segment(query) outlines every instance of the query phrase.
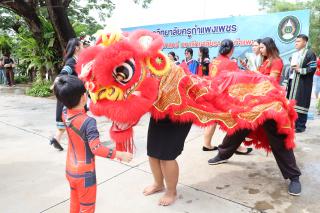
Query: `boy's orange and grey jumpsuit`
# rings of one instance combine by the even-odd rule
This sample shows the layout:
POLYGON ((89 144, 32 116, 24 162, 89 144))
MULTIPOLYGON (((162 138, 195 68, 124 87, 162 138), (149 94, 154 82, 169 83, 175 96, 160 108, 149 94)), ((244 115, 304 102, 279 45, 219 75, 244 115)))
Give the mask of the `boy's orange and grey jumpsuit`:
POLYGON ((95 119, 88 116, 84 110, 68 110, 63 111, 63 119, 66 125, 66 130, 68 134, 69 140, 66 165, 66 176, 69 182, 71 190, 70 203, 70 212, 75 213, 84 212, 88 213, 94 212, 95 208, 96 194, 96 183, 95 160, 95 155, 111 159, 115 157, 115 151, 104 146, 100 143, 99 136, 99 132, 98 132, 95 119))

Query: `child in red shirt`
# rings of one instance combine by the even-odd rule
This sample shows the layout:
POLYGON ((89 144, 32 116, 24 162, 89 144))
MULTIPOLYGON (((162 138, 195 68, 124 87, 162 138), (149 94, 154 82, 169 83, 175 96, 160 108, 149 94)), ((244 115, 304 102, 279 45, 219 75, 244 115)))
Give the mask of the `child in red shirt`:
POLYGON ((95 119, 87 115, 84 109, 86 102, 85 88, 83 82, 75 76, 65 75, 60 77, 55 81, 54 90, 57 99, 63 103, 68 109, 63 111, 63 120, 65 124, 69 139, 66 166, 66 176, 69 182, 71 191, 70 206, 70 212, 74 213, 85 212, 92 213, 95 211, 96 191, 95 155, 111 159, 116 158, 125 162, 130 162, 133 154, 125 152, 121 152, 105 147, 100 143, 99 136, 95 119))

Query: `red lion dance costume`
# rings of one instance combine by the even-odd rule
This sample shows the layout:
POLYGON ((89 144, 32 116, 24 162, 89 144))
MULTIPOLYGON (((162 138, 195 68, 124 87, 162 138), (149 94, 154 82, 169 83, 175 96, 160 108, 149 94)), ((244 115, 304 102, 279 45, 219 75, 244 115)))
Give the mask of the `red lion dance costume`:
POLYGON ((223 72, 215 77, 201 77, 191 74, 183 68, 170 63, 168 58, 161 51, 164 44, 161 35, 145 30, 140 30, 129 33, 117 33, 101 34, 95 46, 85 49, 81 54, 77 64, 77 68, 80 78, 85 81, 85 85, 91 96, 93 102, 90 106, 92 113, 98 116, 104 116, 112 120, 113 124, 110 130, 110 136, 116 143, 117 150, 128 150, 132 152, 133 146, 133 127, 143 115, 149 112, 153 118, 158 119, 167 117, 176 122, 191 122, 196 125, 203 127, 218 123, 227 134, 231 134, 240 129, 246 128, 252 130, 249 136, 251 144, 258 148, 270 149, 267 139, 261 124, 268 119, 275 119, 279 133, 287 135, 285 142, 286 148, 290 149, 294 147, 294 121, 297 117, 293 107, 294 103, 287 100, 283 90, 277 83, 266 76, 249 72, 223 72))

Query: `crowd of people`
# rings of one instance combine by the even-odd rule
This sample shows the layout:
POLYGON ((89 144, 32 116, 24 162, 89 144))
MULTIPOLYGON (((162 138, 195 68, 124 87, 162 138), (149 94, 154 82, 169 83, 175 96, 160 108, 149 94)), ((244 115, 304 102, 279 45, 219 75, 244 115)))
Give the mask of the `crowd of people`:
MULTIPOLYGON (((255 40, 252 45, 252 52, 246 52, 244 60, 239 58, 239 61, 232 56, 234 51, 233 42, 227 39, 221 42, 221 46, 226 46, 222 51, 220 48, 218 55, 210 61, 209 50, 207 47, 200 47, 198 53, 198 60, 193 59, 193 48, 185 48, 185 59, 182 60, 181 65, 187 65, 191 73, 203 76, 214 76, 220 70, 238 71, 236 70, 250 71, 263 74, 273 78, 286 89, 288 100, 296 100, 297 104, 295 108, 298 114, 298 119, 296 123, 296 132, 300 133, 306 130, 307 117, 309 110, 311 98, 311 94, 314 84, 314 91, 317 102, 317 113, 320 114, 320 57, 317 58, 314 52, 307 47, 308 43, 308 37, 303 34, 299 34, 295 42, 296 51, 289 59, 290 64, 284 64, 284 60, 280 57, 280 53, 273 39, 269 37, 255 40), (211 73, 207 72, 211 69, 211 73)), ((216 147, 210 145, 211 138, 216 126, 212 126, 205 131, 205 136, 203 150, 206 151, 216 150, 216 147)), ((173 59, 176 64, 180 64, 175 53, 170 51, 169 57, 171 59, 170 55, 174 55, 173 59)), ((250 148, 245 152, 250 154, 250 148)))
MULTIPOLYGON (((99 136, 95 119, 87 115, 87 97, 84 85, 77 77, 75 70, 78 55, 84 46, 79 39, 71 39, 66 48, 66 55, 64 61, 64 66, 55 81, 53 89, 57 99, 56 115, 57 131, 54 137, 50 139, 50 144, 62 152, 63 148, 60 143, 62 134, 66 131, 69 137, 66 174, 71 188, 71 212, 94 212, 96 196, 96 184, 94 155, 110 158, 117 158, 128 163, 132 158, 132 154, 125 152, 121 152, 105 147, 100 143, 99 136)), ((232 58, 235 48, 233 42, 228 39, 222 41, 219 50, 219 55, 211 60, 208 47, 200 47, 198 53, 198 60, 193 59, 193 49, 188 47, 185 51, 185 59, 180 63, 177 55, 173 52, 168 52, 168 57, 175 65, 188 67, 190 72, 197 75, 215 77, 225 70, 229 72, 250 72, 268 76, 278 83, 282 80, 287 92, 287 98, 297 100, 296 109, 299 117, 296 123, 296 134, 306 131, 307 116, 310 105, 313 77, 315 73, 316 89, 316 95, 319 99, 320 84, 320 69, 316 72, 317 64, 319 69, 320 62, 312 51, 307 48, 308 37, 302 34, 297 37, 295 44, 297 51, 292 57, 290 67, 283 72, 283 61, 279 55, 279 51, 273 39, 268 37, 256 40, 252 46, 252 53, 245 53, 246 59, 239 62, 242 70, 232 58)), ((175 159, 182 153, 184 141, 193 123, 187 123, 178 126, 167 118, 157 121, 151 118, 148 132, 147 147, 150 165, 154 180, 153 184, 144 189, 143 194, 147 196, 166 189, 165 195, 160 199, 159 204, 164 206, 172 204, 176 198, 176 187, 178 182, 179 168, 175 159), (167 136, 176 134, 174 143, 167 136)), ((288 191, 292 195, 300 195, 301 189, 299 178, 301 173, 296 163, 293 150, 285 148, 284 139, 277 131, 276 123, 272 120, 268 120, 261 125, 269 139, 270 146, 283 177, 291 180, 288 191)), ((207 162, 211 165, 224 163, 234 154, 247 155, 253 150, 240 145, 251 131, 246 128, 225 137, 220 145, 214 146, 211 141, 217 124, 205 128, 204 137, 203 151, 211 151, 218 150, 218 154, 207 162)), ((12 81, 8 70, 7 76, 12 85, 12 81)), ((6 59, 6 63, 2 60, 4 65, 12 63, 6 59)))
MULTIPOLYGON (((190 47, 185 50, 185 58, 182 62, 181 66, 186 66, 192 74, 204 76, 217 77, 224 72, 250 72, 268 76, 280 85, 283 68, 283 60, 281 59, 279 51, 273 39, 269 37, 258 39, 253 43, 252 49, 253 53, 245 53, 247 60, 240 61, 241 67, 232 58, 235 46, 232 41, 228 39, 222 40, 219 50, 219 55, 210 61, 208 48, 204 47, 200 47, 198 52, 199 60, 193 60, 193 51, 190 47)), ((295 44, 297 51, 293 56, 297 59, 291 61, 290 68, 288 71, 298 86, 292 87, 292 83, 289 79, 289 84, 286 88, 288 99, 293 99, 297 101, 295 109, 298 114, 298 118, 295 125, 296 127, 295 132, 298 133, 304 132, 306 128, 307 115, 310 105, 313 76, 316 70, 316 56, 311 50, 307 48, 308 37, 302 34, 297 36, 295 44)), ((277 127, 274 120, 268 120, 261 124, 265 133, 274 156, 280 170, 285 179, 290 179, 290 183, 288 187, 288 193, 292 195, 300 195, 301 191, 301 184, 299 180, 301 173, 296 163, 295 157, 292 149, 285 148, 284 141, 285 137, 277 132, 277 127)), ((240 146, 251 132, 249 129, 242 129, 230 135, 226 135, 219 146, 212 146, 211 141, 217 124, 213 124, 205 129, 203 151, 211 151, 218 150, 218 154, 214 157, 208 160, 208 165, 214 165, 224 163, 235 154, 249 154, 253 149, 240 146)), ((154 178, 155 183, 151 186, 154 191, 162 189, 161 184, 154 178)), ((176 131, 186 136, 188 131, 183 129, 180 125, 180 129, 176 127, 176 131)), ((160 160, 167 160, 161 157, 160 160)))

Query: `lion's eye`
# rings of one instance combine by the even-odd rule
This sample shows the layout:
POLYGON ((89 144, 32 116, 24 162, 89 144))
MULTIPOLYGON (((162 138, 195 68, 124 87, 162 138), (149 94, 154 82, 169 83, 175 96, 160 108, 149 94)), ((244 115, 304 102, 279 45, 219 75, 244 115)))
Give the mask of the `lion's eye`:
POLYGON ((125 62, 114 68, 113 72, 113 76, 115 80, 121 84, 125 84, 129 82, 132 78, 134 74, 135 69, 134 64, 134 60, 132 59, 128 60, 125 61, 125 62))

